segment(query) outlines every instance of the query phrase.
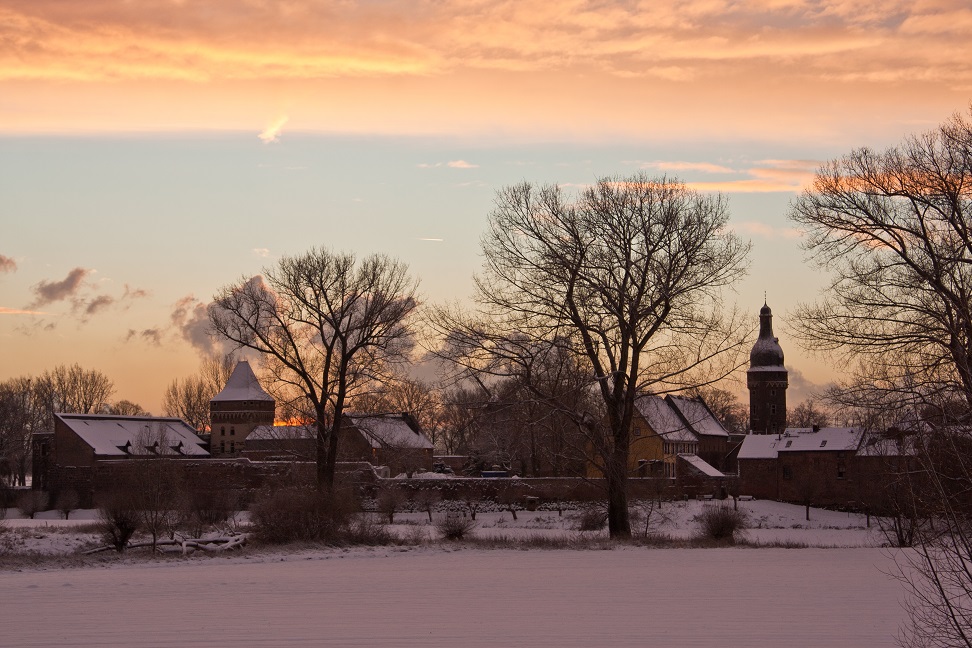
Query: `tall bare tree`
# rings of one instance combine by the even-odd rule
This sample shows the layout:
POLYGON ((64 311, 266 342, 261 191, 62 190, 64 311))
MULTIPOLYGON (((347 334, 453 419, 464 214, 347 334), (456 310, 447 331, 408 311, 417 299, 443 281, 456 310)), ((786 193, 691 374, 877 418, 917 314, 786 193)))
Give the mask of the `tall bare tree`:
MULTIPOLYGON (((913 596, 911 646, 972 646, 972 574, 967 567, 972 561, 972 508, 967 487, 972 481, 972 450, 968 443, 969 412, 972 407, 972 111, 969 116, 956 115, 932 131, 908 138, 900 145, 878 153, 864 147, 821 167, 812 186, 795 203, 790 216, 808 232, 806 247, 834 276, 821 301, 801 307, 795 319, 798 334, 809 347, 830 352, 859 366, 851 386, 859 393, 871 393, 884 412, 939 410, 944 416, 916 446, 925 473, 922 503, 936 521, 934 534, 920 534, 910 583, 913 596), (956 397, 965 402, 964 413, 948 417, 956 397)), ((880 423, 880 412, 867 418, 880 423)))
POLYGON ((109 399, 115 390, 113 382, 108 376, 97 370, 84 369, 78 363, 70 366, 60 365, 45 373, 36 380, 36 388, 44 402, 48 405, 51 416, 55 413, 64 412, 87 414, 105 410, 109 405, 109 399))
POLYGON ((634 398, 647 387, 685 388, 714 381, 738 366, 738 353, 746 337, 737 322, 727 321, 721 312, 721 290, 743 275, 748 247, 727 230, 728 209, 723 197, 698 194, 676 180, 638 176, 627 178, 605 178, 575 197, 556 186, 539 187, 526 183, 500 190, 482 243, 486 266, 476 282, 479 314, 455 317, 442 310, 431 321, 445 337, 445 355, 459 358, 461 363, 498 373, 519 373, 538 397, 568 414, 586 434, 597 463, 606 478, 610 533, 614 537, 630 536, 627 495, 629 445, 634 398), (588 389, 597 393, 596 405, 576 410, 539 386, 530 373, 535 366, 559 366, 548 361, 553 353, 581 359, 585 366, 588 389))
POLYGON ((209 314, 216 333, 242 347, 263 353, 266 372, 276 383, 294 391, 307 406, 306 416, 316 424, 318 479, 322 489, 333 490, 339 429, 347 400, 360 385, 376 378, 376 373, 388 364, 404 358, 413 345, 410 319, 417 307, 417 283, 409 276, 407 265, 383 255, 372 255, 358 261, 354 255, 317 248, 301 255, 282 258, 275 267, 265 269, 263 276, 246 279, 227 287, 217 294, 209 314))

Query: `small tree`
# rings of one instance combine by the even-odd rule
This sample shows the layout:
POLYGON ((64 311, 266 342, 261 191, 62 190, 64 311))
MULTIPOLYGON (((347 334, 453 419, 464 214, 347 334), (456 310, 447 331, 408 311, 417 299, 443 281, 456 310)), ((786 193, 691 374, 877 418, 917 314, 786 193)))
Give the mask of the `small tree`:
POLYGON ((69 519, 69 514, 78 507, 79 501, 79 497, 76 491, 72 489, 66 489, 59 492, 55 505, 56 509, 61 512, 65 520, 69 519))
POLYGON ((33 490, 22 493, 17 500, 17 506, 21 514, 33 520, 36 513, 46 510, 49 502, 49 495, 43 491, 36 491, 33 490))
POLYGON ((400 511, 405 503, 406 499, 402 492, 394 486, 383 488, 379 494, 377 500, 378 509, 383 515, 387 516, 389 525, 394 523, 394 516, 396 512, 400 511))
POLYGON ((131 493, 125 492, 117 492, 106 496, 99 507, 99 530, 104 542, 120 553, 124 552, 131 538, 139 528, 140 522, 140 515, 131 493))

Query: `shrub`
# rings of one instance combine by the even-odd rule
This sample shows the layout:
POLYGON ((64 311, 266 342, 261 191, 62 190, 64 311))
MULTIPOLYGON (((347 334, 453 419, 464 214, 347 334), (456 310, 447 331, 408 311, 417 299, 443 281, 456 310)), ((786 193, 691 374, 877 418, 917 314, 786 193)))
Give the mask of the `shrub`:
POLYGON ((99 507, 99 531, 105 543, 120 553, 126 549, 129 541, 138 529, 140 524, 140 516, 133 497, 129 494, 118 493, 107 497, 99 507))
POLYGON ((725 505, 707 506, 695 519, 699 525, 698 538, 719 542, 726 542, 734 545, 736 533, 747 527, 748 520, 745 512, 725 505))
POLYGON ((438 530, 444 539, 456 541, 461 540, 475 528, 476 523, 473 519, 451 513, 441 519, 436 526, 438 530))
POLYGON ((17 500, 17 506, 22 515, 33 519, 36 513, 47 510, 49 499, 47 492, 30 490, 22 493, 17 500))
POLYGON ((69 519, 70 513, 78 508, 79 498, 77 492, 71 489, 67 489, 62 491, 58 494, 55 506, 56 509, 61 512, 65 520, 69 519))
POLYGON ((403 508, 406 499, 402 492, 393 486, 384 489, 378 494, 377 501, 378 511, 388 517, 388 524, 394 524, 394 514, 403 508))
POLYGON ((258 498, 251 508, 251 518, 257 539, 270 543, 283 543, 297 541, 314 541, 332 544, 340 544, 351 541, 349 529, 352 516, 356 509, 356 503, 346 490, 333 494, 325 494, 312 487, 283 489, 268 493, 258 498))
POLYGON ((581 511, 577 517, 578 530, 583 531, 595 531, 603 529, 606 525, 608 516, 607 510, 601 507, 593 506, 589 506, 581 511))

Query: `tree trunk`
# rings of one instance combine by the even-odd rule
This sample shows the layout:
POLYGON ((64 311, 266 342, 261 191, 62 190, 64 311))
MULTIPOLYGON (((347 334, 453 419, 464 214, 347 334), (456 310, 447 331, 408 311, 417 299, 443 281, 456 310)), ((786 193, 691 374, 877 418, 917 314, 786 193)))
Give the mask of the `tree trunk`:
POLYGON ((612 465, 605 472, 608 494, 608 522, 609 534, 611 538, 629 538, 631 534, 628 505, 627 482, 624 473, 624 467, 612 465))

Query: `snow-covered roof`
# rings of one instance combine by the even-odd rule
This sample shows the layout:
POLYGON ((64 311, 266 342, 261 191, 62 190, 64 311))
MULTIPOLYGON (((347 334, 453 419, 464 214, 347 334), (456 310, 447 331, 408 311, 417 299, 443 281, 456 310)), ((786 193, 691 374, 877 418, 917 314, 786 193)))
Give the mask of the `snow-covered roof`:
POLYGON ((781 452, 814 451, 833 451, 856 452, 860 443, 863 432, 858 428, 821 428, 815 432, 812 428, 787 428, 783 435, 768 435, 750 434, 745 437, 737 457, 739 459, 774 459, 781 452))
POLYGON ((860 447, 857 452, 857 456, 870 457, 881 457, 912 456, 916 455, 915 442, 914 438, 897 439, 880 437, 882 438, 868 438, 860 447))
POLYGON ((670 405, 667 400, 655 395, 646 394, 638 397, 635 402, 636 408, 653 432, 668 441, 677 442, 693 442, 697 441, 695 434, 686 426, 685 422, 670 405))
POLYGON ((139 417, 81 414, 54 414, 57 418, 100 456, 114 456, 149 455, 206 457, 210 453, 204 449, 202 441, 190 426, 179 418, 139 417))
POLYGON ((279 426, 264 425, 255 427, 251 433, 246 437, 247 442, 254 440, 281 440, 304 439, 314 439, 316 436, 316 428, 313 426, 279 426))
POLYGON ((247 360, 243 360, 237 363, 224 388, 214 397, 211 401, 271 401, 275 400, 260 385, 247 360))
POLYGON ((729 433, 715 417, 705 404, 699 400, 675 396, 669 396, 665 399, 670 401, 673 407, 677 409, 685 420, 698 435, 728 437, 729 433))
POLYGON ((683 460, 702 473, 707 476, 714 477, 725 477, 724 473, 718 470, 702 459, 694 454, 678 454, 678 457, 683 460))
POLYGON ((402 414, 382 414, 380 415, 348 415, 347 419, 357 428, 370 443, 373 448, 391 447, 396 448, 432 449, 433 445, 423 433, 412 428, 402 414))

